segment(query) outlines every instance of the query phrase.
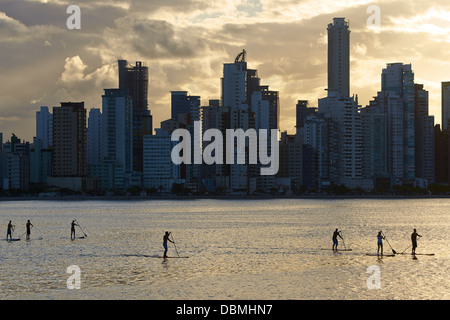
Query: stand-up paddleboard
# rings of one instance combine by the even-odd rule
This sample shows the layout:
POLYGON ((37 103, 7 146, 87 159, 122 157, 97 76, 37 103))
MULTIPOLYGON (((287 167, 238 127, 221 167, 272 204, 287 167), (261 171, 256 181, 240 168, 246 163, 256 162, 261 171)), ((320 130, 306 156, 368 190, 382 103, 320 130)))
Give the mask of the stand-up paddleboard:
POLYGON ((335 250, 337 249, 322 248, 320 250, 336 251, 352 251, 352 249, 339 249, 335 250))
MULTIPOLYGON (((136 257, 153 258, 164 258, 163 256, 155 255, 136 254, 135 254, 124 254, 121 256, 130 257, 136 257)), ((189 256, 169 256, 165 258, 172 258, 174 259, 179 258, 189 258, 189 256)))
POLYGON ((8 242, 18 241, 22 240, 20 238, 17 238, 13 239, 1 239, 8 242))
POLYGON ((433 256, 436 254, 432 253, 414 253, 416 254, 408 253, 400 253, 398 254, 407 255, 422 255, 429 256, 433 256))
POLYGON ((370 253, 366 253, 367 256, 372 256, 387 257, 393 257, 396 255, 394 254, 380 254, 372 253, 374 254, 370 253))

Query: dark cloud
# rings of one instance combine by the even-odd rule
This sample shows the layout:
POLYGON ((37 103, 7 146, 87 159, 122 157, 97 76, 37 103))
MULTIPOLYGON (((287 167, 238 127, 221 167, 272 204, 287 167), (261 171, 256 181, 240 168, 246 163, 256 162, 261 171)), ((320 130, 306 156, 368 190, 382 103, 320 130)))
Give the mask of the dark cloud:
MULTIPOLYGON (((101 107, 101 97, 104 88, 117 86, 117 59, 125 59, 132 63, 139 60, 147 63, 150 75, 149 106, 154 116, 154 128, 170 115, 170 90, 188 90, 191 95, 200 95, 203 101, 212 98, 219 98, 223 63, 231 62, 242 49, 246 48, 249 67, 258 70, 262 83, 281 93, 281 127, 292 132, 295 120, 295 105, 298 99, 309 99, 312 106, 317 104, 317 99, 325 96, 327 76, 326 27, 337 15, 350 21, 352 70, 351 91, 359 95, 361 104, 365 105, 380 88, 381 70, 390 62, 412 63, 417 79, 424 82, 429 89, 432 108, 438 107, 440 81, 448 80, 449 61, 444 57, 450 50, 447 36, 416 30, 423 23, 415 17, 426 14, 430 8, 450 11, 450 2, 443 0, 421 1, 417 0, 377 1, 381 11, 381 32, 377 33, 367 27, 367 8, 372 2, 347 1, 345 6, 334 1, 316 0, 281 0, 268 4, 264 1, 221 2, 210 0, 77 0, 75 4, 81 6, 81 30, 67 30, 66 25, 68 1, 56 0, 45 2, 27 0, 1 0, 0 9, 0 131, 8 138, 11 131, 28 140, 34 135, 34 116, 40 105, 56 106, 62 101, 85 101, 87 107, 101 107), (306 10, 295 15, 299 7, 306 10)), ((430 18, 423 22, 445 28, 448 21, 445 16, 430 18)))
MULTIPOLYGON (((66 28, 66 23, 71 14, 66 12, 69 4, 49 1, 47 3, 32 1, 2 0, 0 11, 4 12, 9 16, 27 26, 44 26, 49 25, 64 29, 66 28)), ((78 0, 71 3, 80 7, 82 27, 83 32, 95 32, 105 27, 114 25, 114 21, 118 18, 127 15, 127 10, 117 6, 111 6, 110 0, 106 2, 96 1, 86 1, 78 0)))
POLYGON ((107 28, 105 35, 106 43, 111 47, 134 51, 140 56, 151 59, 164 59, 174 57, 193 57, 195 52, 200 52, 204 48, 204 44, 200 39, 193 36, 189 39, 185 39, 178 36, 175 31, 174 27, 171 23, 164 21, 143 18, 135 15, 131 15, 123 18, 117 19, 114 28, 107 28))

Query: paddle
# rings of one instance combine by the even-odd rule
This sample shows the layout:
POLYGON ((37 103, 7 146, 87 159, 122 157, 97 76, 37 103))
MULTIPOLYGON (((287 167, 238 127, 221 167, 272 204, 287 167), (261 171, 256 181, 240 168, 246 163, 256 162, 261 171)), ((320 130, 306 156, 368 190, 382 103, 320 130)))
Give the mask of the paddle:
POLYGON ((394 254, 398 254, 396 252, 392 247, 386 237, 384 233, 382 231, 382 233, 385 238, 385 239, 389 245, 393 253, 394 254))
POLYGON ((21 239, 26 233, 26 232, 22 234, 18 239, 21 239))
POLYGON ((412 244, 408 246, 401 254, 405 254, 403 253, 412 246, 412 244))
POLYGON ((86 238, 87 236, 84 232, 82 228, 79 224, 79 222, 75 219, 76 220, 73 220, 77 222, 77 226, 79 226, 79 227, 83 233, 86 238))
MULTIPOLYGON (((20 240, 27 232, 27 230, 25 233, 21 235, 18 239, 20 240)), ((30 230, 33 226, 32 224, 30 227, 30 230)), ((28 239, 27 238, 27 240, 28 240, 28 239)))
POLYGON ((176 253, 177 253, 178 257, 180 256, 177 250, 177 249, 174 239, 172 232, 169 233, 172 235, 172 241, 174 245, 176 253))
POLYGON ((340 231, 340 233, 343 243, 345 251, 346 249, 345 243, 342 233, 342 231, 340 231))

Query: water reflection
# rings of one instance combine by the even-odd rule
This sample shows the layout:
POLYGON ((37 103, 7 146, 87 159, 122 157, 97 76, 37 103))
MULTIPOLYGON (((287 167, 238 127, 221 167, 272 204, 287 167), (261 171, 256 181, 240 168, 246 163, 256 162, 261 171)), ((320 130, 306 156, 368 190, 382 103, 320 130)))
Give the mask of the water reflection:
MULTIPOLYGON (((449 266, 449 200, 429 199, 424 200, 305 200, 235 201, 213 200, 169 201, 86 201, 80 202, 52 201, 6 202, 1 204, 4 220, 22 221, 31 218, 35 226, 30 241, 0 242, 0 297, 21 299, 64 298, 69 297, 95 299, 351 299, 450 299, 449 266), (373 235, 382 230, 389 235, 389 244, 399 253, 410 244, 410 235, 413 227, 417 227, 423 237, 419 239, 417 253, 434 253, 435 256, 400 254, 393 257, 365 255, 376 253, 377 247, 373 235), (74 293, 66 288, 66 267, 77 264, 81 270, 82 289, 74 293), (367 279, 366 268, 372 264, 380 265, 382 276, 382 290, 369 290, 365 284, 367 279), (189 259, 163 259, 162 235, 166 229, 174 233, 177 247, 169 246, 169 256, 189 256, 189 259), (336 227, 345 231, 345 246, 353 251, 332 251, 331 233, 336 227), (70 222, 74 219, 80 220, 87 237, 70 241, 70 222)), ((384 247, 385 255, 392 248, 384 247)))

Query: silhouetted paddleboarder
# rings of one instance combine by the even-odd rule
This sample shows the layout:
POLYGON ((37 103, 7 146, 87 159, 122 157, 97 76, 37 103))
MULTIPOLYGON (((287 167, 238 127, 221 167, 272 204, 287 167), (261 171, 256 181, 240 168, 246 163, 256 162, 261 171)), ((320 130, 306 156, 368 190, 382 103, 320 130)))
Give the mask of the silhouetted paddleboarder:
POLYGON ((415 251, 417 246, 417 237, 423 237, 417 233, 415 228, 412 234, 411 233, 412 249, 412 255, 415 255, 415 251))
POLYGON ((337 227, 336 229, 333 233, 332 239, 333 241, 333 245, 332 249, 333 251, 336 250, 337 252, 338 243, 338 238, 337 240, 338 235, 343 241, 342 235, 341 237, 340 230, 339 232, 337 227))
POLYGON ((75 239, 75 226, 79 226, 78 225, 75 221, 74 219, 71 224, 71 238, 72 240, 75 239))
POLYGON ((26 227, 26 240, 30 240, 31 228, 32 227, 34 227, 33 224, 31 224, 30 220, 27 220, 26 227))
POLYGON ((167 258, 167 252, 168 250, 167 241, 169 241, 173 243, 174 243, 173 241, 169 239, 170 234, 167 230, 163 238, 163 246, 165 250, 164 253, 163 258, 167 258))
POLYGON ((383 244, 382 240, 386 238, 382 235, 382 231, 379 231, 378 235, 377 236, 377 255, 380 254, 380 248, 381 250, 381 255, 383 255, 383 244))
POLYGON ((12 225, 12 221, 9 221, 7 228, 7 233, 6 240, 8 240, 8 235, 10 239, 11 241, 12 239, 12 234, 14 230, 15 227, 16 226, 12 225))

